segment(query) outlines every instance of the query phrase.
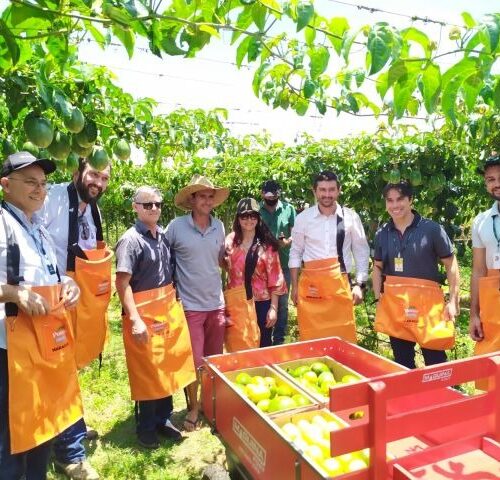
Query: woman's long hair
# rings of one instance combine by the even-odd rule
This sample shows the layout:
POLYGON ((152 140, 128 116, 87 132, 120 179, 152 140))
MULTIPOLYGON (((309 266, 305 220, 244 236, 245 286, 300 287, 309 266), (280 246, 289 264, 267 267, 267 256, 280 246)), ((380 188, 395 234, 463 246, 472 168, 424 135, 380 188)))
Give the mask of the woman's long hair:
MULTIPOLYGON (((278 241, 273 235, 267 226, 262 220, 261 216, 257 212, 258 219, 255 230, 255 239, 257 243, 265 248, 270 245, 274 251, 277 251, 279 247, 278 241)), ((233 230, 235 233, 233 241, 233 246, 237 246, 241 245, 243 236, 241 226, 239 222, 239 217, 240 216, 236 215, 233 222, 233 230)))

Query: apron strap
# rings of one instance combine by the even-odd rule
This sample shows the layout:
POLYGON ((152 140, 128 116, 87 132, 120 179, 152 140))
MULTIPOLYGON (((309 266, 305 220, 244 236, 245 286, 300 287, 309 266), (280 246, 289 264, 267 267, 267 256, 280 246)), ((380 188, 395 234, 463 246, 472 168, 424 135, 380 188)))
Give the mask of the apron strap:
MULTIPOLYGON (((345 237, 345 226, 343 216, 337 215, 337 253, 339 264, 340 264, 341 272, 346 273, 346 269, 343 254, 343 248, 345 237)), ((342 208, 339 204, 338 207, 342 212, 342 208)))
POLYGON ((252 277, 255 270, 258 259, 258 252, 260 245, 257 241, 257 238, 255 234, 252 244, 247 253, 245 260, 245 270, 244 274, 245 280, 245 288, 246 292, 247 300, 249 300, 253 297, 253 293, 252 289, 251 282, 252 277))
MULTIPOLYGON (((0 213, 6 234, 6 248, 7 270, 7 284, 12 285, 19 285, 20 281, 24 281, 24 277, 19 275, 20 265, 20 250, 18 242, 15 239, 15 235, 13 229, 6 220, 5 215, 5 210, 0 207, 0 213)), ((17 316, 18 312, 18 306, 14 303, 8 301, 5 305, 5 310, 6 316, 17 316)))
MULTIPOLYGON (((67 259, 66 271, 75 271, 75 258, 77 253, 82 258, 86 258, 81 249, 78 249, 79 232, 78 225, 78 217, 79 205, 78 194, 74 183, 71 181, 67 188, 69 203, 68 230, 67 259)), ((91 213, 96 229, 96 241, 103 241, 103 232, 101 218, 99 210, 96 203, 90 204, 91 213)))

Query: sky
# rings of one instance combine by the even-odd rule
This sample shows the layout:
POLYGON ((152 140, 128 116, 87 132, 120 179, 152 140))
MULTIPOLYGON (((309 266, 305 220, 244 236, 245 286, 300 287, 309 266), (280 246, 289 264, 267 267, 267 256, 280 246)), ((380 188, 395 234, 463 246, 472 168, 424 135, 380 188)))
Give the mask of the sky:
MULTIPOLYGON (((112 46, 103 51, 93 42, 84 42, 78 52, 81 60, 106 66, 116 74, 118 85, 137 98, 147 96, 159 101, 157 113, 167 113, 179 107, 208 109, 218 107, 227 108, 229 116, 226 126, 236 135, 267 131, 274 141, 281 141, 290 144, 298 140, 302 132, 317 138, 340 138, 362 132, 374 132, 383 119, 363 118, 345 114, 338 115, 330 110, 323 116, 316 111, 315 107, 310 107, 305 117, 300 117, 292 110, 272 109, 254 95, 251 86, 254 71, 258 66, 257 62, 238 70, 235 64, 236 46, 230 46, 230 33, 223 34, 220 41, 214 40, 193 59, 166 56, 162 60, 148 52, 146 42, 139 36, 133 58, 129 60, 124 48, 112 46)), ((317 12, 328 18, 336 16, 346 17, 352 28, 381 21, 385 21, 399 28, 409 27, 412 22, 407 16, 415 15, 462 26, 461 12, 466 11, 479 19, 483 14, 493 11, 495 3, 491 0, 421 0, 417 2, 406 0, 345 0, 316 0, 314 4, 317 12), (356 4, 387 12, 371 12, 364 9, 359 9, 356 4)), ((441 39, 441 47, 452 46, 447 37, 451 27, 416 21, 414 26, 425 31, 430 38, 441 39)), ((361 65, 364 60, 364 52, 357 53, 353 45, 353 55, 361 65)), ((333 52, 330 61, 336 71, 339 65, 337 56, 333 52)), ((454 63, 452 58, 442 61, 443 66, 454 63)), ((426 128, 422 121, 418 128, 426 128)), ((369 94, 374 97, 379 98, 373 93, 369 94)))

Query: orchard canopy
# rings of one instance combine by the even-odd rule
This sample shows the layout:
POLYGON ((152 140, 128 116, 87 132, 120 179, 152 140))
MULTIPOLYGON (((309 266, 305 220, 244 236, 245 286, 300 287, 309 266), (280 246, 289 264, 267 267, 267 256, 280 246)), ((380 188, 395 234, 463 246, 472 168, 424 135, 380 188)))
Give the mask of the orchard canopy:
MULTIPOLYGON (((419 209, 446 224, 451 236, 460 236, 486 198, 480 197, 480 180, 474 172, 478 162, 500 146, 499 125, 500 97, 500 13, 491 13, 479 19, 464 11, 461 25, 444 25, 446 43, 411 24, 401 29, 383 21, 351 29, 349 18, 325 16, 311 0, 240 0, 114 0, 10 0, 0 17, 0 131, 3 155, 22 148, 57 160, 61 176, 74 170, 79 156, 87 156, 98 167, 114 159, 114 180, 109 192, 103 198, 103 208, 122 223, 128 221, 130 192, 141 182, 160 185, 168 202, 194 172, 202 172, 232 188, 231 200, 250 194, 257 195, 260 182, 270 176, 282 182, 286 195, 295 202, 310 201, 310 176, 320 168, 335 167, 341 175, 345 201, 357 209, 372 232, 384 212, 379 193, 384 182, 407 178, 418 190, 419 209), (247 86, 266 104, 303 116, 307 111, 379 117, 379 133, 339 141, 316 142, 307 137, 293 147, 272 143, 267 136, 232 137, 223 124, 228 113, 222 108, 210 111, 181 109, 164 116, 156 113, 157 102, 151 98, 135 99, 115 84, 110 70, 78 61, 80 42, 91 39, 104 49, 118 40, 131 58, 140 38, 157 57, 173 56, 194 57, 211 42, 220 42, 222 32, 230 32, 233 60, 239 68, 244 62, 253 68, 253 82, 247 86), (424 118, 437 129, 427 134, 397 121, 413 117, 424 118), (129 161, 131 149, 138 149, 146 161, 141 167, 129 161), (208 159, 200 154, 207 148, 215 153, 208 159)), ((220 214, 228 221, 234 202, 230 202, 220 214)), ((164 215, 171 216, 176 212, 167 209, 164 215)))

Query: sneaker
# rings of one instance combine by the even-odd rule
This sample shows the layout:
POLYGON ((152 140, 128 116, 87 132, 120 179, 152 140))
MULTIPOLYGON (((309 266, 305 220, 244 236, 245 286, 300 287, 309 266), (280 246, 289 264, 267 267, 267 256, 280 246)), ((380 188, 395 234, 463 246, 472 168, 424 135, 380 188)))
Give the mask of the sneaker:
POLYGON ((150 449, 158 449, 160 445, 156 432, 152 431, 142 432, 137 434, 137 437, 139 445, 145 448, 150 449))
POLYGON ((157 426, 157 433, 164 437, 165 437, 174 441, 180 441, 184 438, 183 437, 180 431, 174 426, 170 420, 167 420, 164 425, 157 426))
POLYGON ((99 476, 97 472, 86 459, 81 461, 76 463, 67 464, 61 463, 56 461, 56 467, 69 478, 73 480, 99 480, 99 476))
POLYGON ((99 436, 98 432, 94 429, 90 428, 87 427, 86 435, 86 439, 90 441, 96 440, 99 436))

